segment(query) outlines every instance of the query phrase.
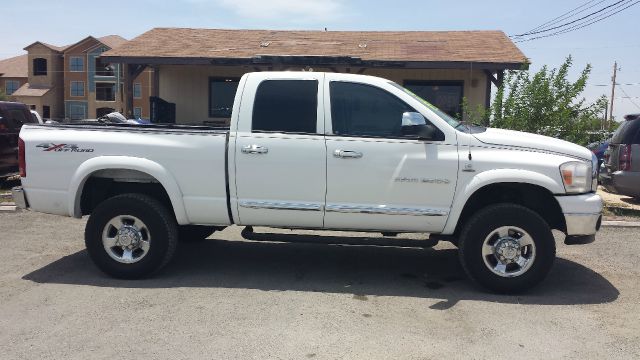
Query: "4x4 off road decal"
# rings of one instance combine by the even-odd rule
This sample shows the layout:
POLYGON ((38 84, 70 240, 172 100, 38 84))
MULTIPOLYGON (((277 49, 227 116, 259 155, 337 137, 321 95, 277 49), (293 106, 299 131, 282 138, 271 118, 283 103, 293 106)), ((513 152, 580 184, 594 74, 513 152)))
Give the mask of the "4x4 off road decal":
POLYGON ((43 143, 36 146, 38 148, 43 148, 43 151, 52 152, 93 152, 95 149, 87 148, 81 148, 75 144, 59 144, 47 143, 43 143))

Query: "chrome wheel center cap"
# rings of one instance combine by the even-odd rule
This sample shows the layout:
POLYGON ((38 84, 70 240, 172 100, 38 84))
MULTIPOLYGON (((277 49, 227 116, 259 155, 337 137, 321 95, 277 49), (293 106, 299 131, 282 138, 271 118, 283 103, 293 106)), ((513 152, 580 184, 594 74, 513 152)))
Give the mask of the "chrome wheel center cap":
POLYGON ((118 230, 117 237, 117 241, 118 245, 131 249, 138 247, 142 238, 142 236, 138 229, 132 226, 128 225, 124 225, 118 230))
POLYGON ((496 244, 495 249, 495 254, 498 259, 502 262, 507 263, 515 262, 519 258, 520 252, 520 246, 518 240, 511 238, 504 238, 499 240, 496 244))

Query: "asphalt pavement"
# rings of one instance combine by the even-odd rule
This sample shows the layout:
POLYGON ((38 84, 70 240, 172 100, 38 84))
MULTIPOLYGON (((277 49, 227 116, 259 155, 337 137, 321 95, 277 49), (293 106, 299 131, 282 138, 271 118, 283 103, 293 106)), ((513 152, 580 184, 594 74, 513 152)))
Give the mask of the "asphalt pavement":
POLYGON ((385 238, 375 234, 331 233, 329 239, 308 234, 293 235, 288 230, 260 237, 262 241, 242 241, 239 227, 231 227, 200 243, 181 243, 173 261, 152 279, 133 281, 114 280, 95 269, 83 247, 84 220, 20 211, 0 214, 0 359, 272 359, 478 359, 507 358, 530 359, 638 359, 640 353, 640 228, 604 228, 592 245, 565 246, 558 236, 558 258, 547 280, 531 291, 517 296, 493 295, 467 281, 457 259, 457 250, 445 242, 431 249, 420 248, 420 235, 385 238))

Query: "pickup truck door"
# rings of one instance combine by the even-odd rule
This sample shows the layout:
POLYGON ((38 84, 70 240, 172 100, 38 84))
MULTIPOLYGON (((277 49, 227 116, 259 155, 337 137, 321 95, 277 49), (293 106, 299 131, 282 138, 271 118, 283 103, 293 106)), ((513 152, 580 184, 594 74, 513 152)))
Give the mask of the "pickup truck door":
POLYGON ((455 192, 458 168, 458 154, 455 135, 441 141, 426 141, 401 135, 402 113, 416 111, 399 98, 385 89, 362 83, 334 80, 327 74, 325 84, 325 97, 327 161, 327 185, 325 223, 325 228, 395 231, 440 232, 444 228, 455 192))
POLYGON ((324 139, 323 95, 322 87, 324 74, 309 73, 302 76, 298 73, 285 74, 253 75, 248 77, 242 95, 235 142, 235 175, 236 199, 230 206, 236 207, 239 219, 235 221, 242 225, 259 225, 293 227, 322 228, 326 185, 326 149, 324 139))

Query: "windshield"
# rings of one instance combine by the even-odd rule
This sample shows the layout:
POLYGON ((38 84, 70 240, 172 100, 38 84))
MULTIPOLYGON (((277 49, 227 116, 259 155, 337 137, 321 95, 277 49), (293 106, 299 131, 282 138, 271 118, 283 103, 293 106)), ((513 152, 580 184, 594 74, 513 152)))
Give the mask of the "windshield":
POLYGON ((438 116, 444 120, 450 125, 455 128, 461 125, 461 121, 456 119, 444 112, 439 109, 427 101, 423 99, 411 91, 394 82, 388 82, 396 87, 400 89, 415 99, 419 101, 427 107, 432 111, 438 116))

